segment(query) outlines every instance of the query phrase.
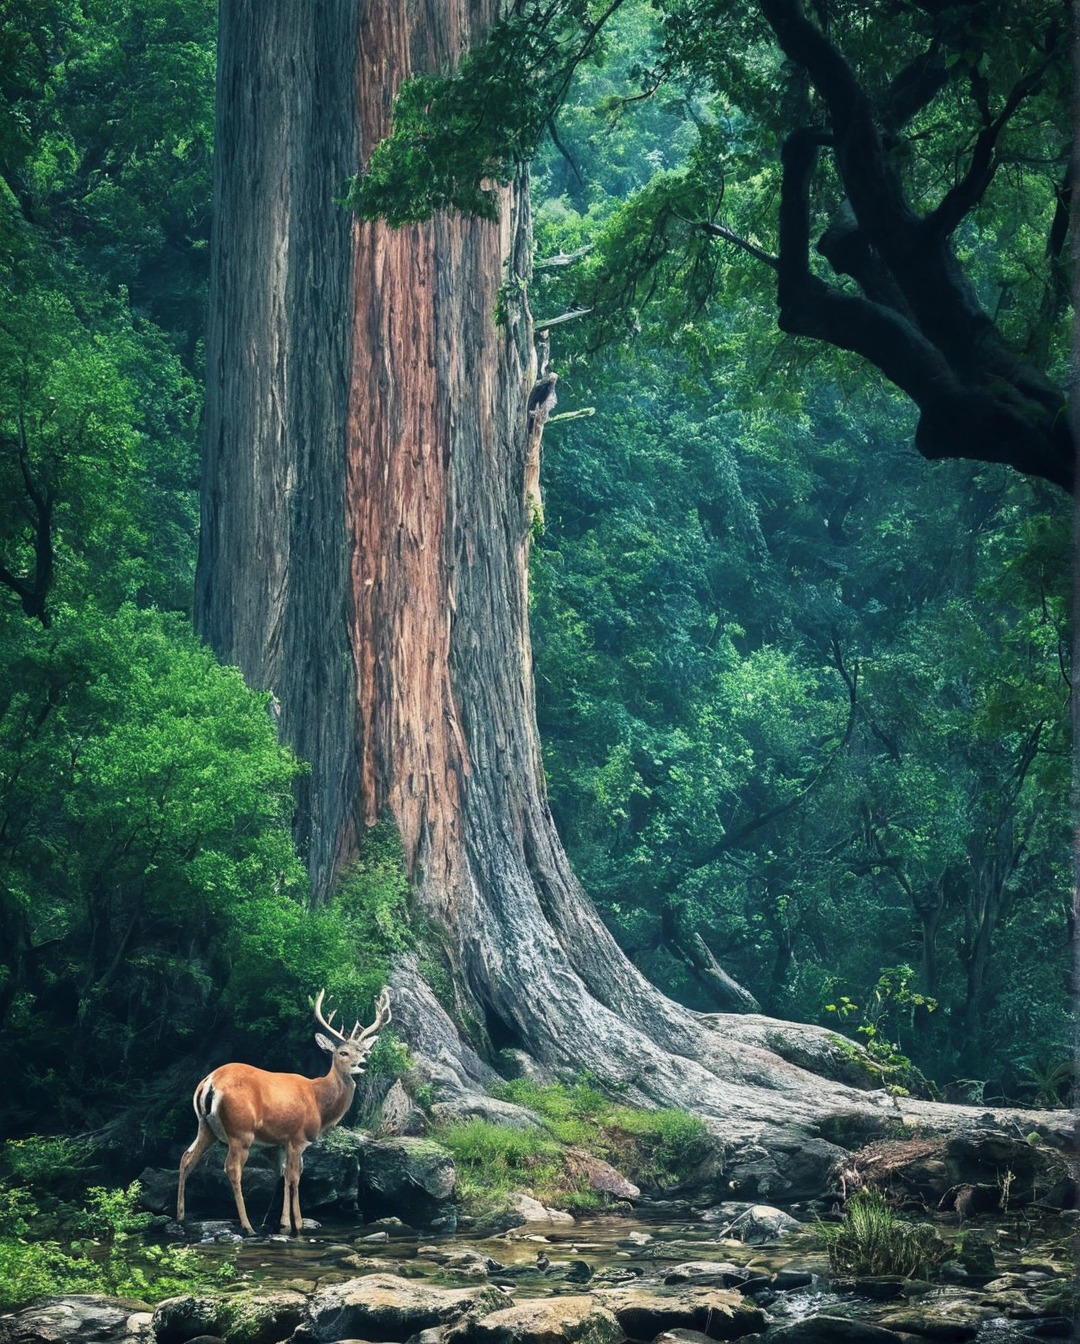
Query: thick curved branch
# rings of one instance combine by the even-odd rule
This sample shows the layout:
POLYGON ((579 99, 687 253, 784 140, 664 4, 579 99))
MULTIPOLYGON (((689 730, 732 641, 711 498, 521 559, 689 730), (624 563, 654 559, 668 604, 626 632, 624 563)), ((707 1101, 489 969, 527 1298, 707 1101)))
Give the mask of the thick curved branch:
POLYGON ((809 260, 810 229, 809 188, 820 146, 829 140, 820 130, 799 130, 790 135, 783 146, 778 281, 779 322, 782 329, 793 334, 811 336, 865 357, 921 406, 939 406, 962 391, 945 358, 911 321, 888 305, 832 287, 811 272, 809 260))
POLYGON ((1037 90, 1050 64, 1049 58, 1014 84, 999 115, 987 121, 976 139, 967 171, 925 220, 928 227, 942 236, 950 235, 983 198, 995 175, 999 160, 995 151, 1001 134, 1025 99, 1037 90))

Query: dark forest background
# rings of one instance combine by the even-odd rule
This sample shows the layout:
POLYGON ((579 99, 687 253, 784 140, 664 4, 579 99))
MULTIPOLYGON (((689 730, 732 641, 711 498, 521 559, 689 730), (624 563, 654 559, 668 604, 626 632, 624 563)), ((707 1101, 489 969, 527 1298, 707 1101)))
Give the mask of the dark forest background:
MULTIPOLYGON (((538 323, 584 306, 594 310, 549 332, 560 405, 548 423, 532 567, 532 618, 540 726, 552 808, 576 869, 625 950, 662 989, 700 1011, 734 1007, 717 963, 771 1015, 825 1023, 871 1047, 886 1084, 963 1099, 1065 1102, 1071 1078, 1068 676, 1069 500, 1059 488, 996 464, 920 458, 910 404, 856 358, 778 333, 771 264, 719 235, 641 259, 656 236, 656 201, 672 202, 708 156, 733 233, 766 254, 779 179, 774 111, 790 92, 781 60, 754 35, 726 62, 685 24, 674 38, 657 9, 628 2, 582 66, 532 165, 537 267, 529 301, 538 323)), ((209 238, 216 7, 207 0, 4 0, 0 13, 0 1068, 4 1132, 91 1127, 108 1116, 112 1098, 226 1038, 273 1067, 294 1067, 307 1028, 298 1009, 323 982, 341 1002, 368 1003, 394 954, 415 941, 395 836, 380 826, 330 902, 314 908, 289 828, 298 762, 276 742, 272 706, 208 653, 192 631, 190 603, 197 540, 202 341, 209 238)), ((964 223, 957 247, 983 302, 1010 339, 1063 383, 1070 335, 1059 249, 1049 248, 1068 148, 1062 78, 1031 92, 993 183, 964 223)), ((1016 33, 972 22, 949 67, 958 90, 1009 73, 1016 33)), ((938 107, 920 132, 912 177, 930 189, 952 173, 938 107)), ((866 49, 881 49, 894 5, 865 18, 866 49)), ((186 1125, 187 1091, 177 1088, 168 1117, 186 1125)))

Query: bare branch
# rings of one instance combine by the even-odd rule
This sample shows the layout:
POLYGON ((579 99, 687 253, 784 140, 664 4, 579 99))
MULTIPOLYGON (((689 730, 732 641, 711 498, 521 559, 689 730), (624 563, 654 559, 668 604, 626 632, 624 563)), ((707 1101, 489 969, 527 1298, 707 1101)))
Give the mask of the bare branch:
POLYGON ((594 249, 594 244, 588 244, 572 252, 556 254, 550 257, 533 261, 533 270, 552 268, 559 268, 568 266, 587 255, 594 249))
POLYGON ((534 325, 537 331, 542 331, 587 315, 594 310, 590 308, 576 308, 550 319, 542 321, 536 321, 534 325))
POLYGON ((726 226, 709 221, 694 222, 693 227, 709 235, 721 238, 737 246, 758 260, 776 270, 780 263, 779 257, 737 234, 726 226))

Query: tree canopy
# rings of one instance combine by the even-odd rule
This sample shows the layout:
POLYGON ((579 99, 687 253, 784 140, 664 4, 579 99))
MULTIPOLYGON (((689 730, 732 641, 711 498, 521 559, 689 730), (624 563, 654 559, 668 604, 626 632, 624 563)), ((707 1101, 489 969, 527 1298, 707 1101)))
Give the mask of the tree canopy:
MULTIPOLYGON (((642 184, 596 237, 597 251, 574 299, 615 329, 635 324, 641 303, 677 291, 693 310, 725 285, 731 251, 774 285, 780 329, 856 354, 906 393, 919 410, 914 444, 930 460, 953 457, 1005 463, 1071 490, 1074 452, 1063 389, 1067 343, 1066 237, 1070 194, 1068 104, 1071 77, 1069 13, 1058 3, 885 0, 869 6, 838 0, 658 0, 656 23, 630 6, 640 42, 627 86, 609 94, 609 114, 646 99, 678 102, 697 133, 685 163, 642 184)), ((360 213, 415 220, 441 205, 483 211, 494 181, 533 153, 546 127, 555 139, 571 72, 603 47, 605 26, 622 5, 525 3, 453 77, 409 82, 400 97, 394 135, 378 147, 349 197, 360 213)))

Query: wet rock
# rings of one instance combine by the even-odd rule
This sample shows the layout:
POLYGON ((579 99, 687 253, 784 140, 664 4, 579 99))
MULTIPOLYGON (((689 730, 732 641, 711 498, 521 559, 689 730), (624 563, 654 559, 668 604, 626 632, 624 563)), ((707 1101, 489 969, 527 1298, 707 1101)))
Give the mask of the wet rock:
POLYGON ((905 1296, 905 1279, 898 1275, 868 1275, 846 1280, 833 1279, 832 1288, 842 1291, 850 1291, 874 1301, 891 1301, 905 1296))
POLYGON ((276 1344, 290 1335, 305 1317, 306 1300, 304 1295, 296 1291, 251 1289, 223 1296, 190 1295, 169 1299, 161 1303, 153 1313, 152 1334, 155 1344, 187 1344, 198 1336, 216 1336, 231 1344, 276 1344))
POLYGON ((709 1344, 709 1337, 701 1332, 680 1328, 676 1328, 659 1334, 653 1344, 709 1344))
POLYGON ((365 1275, 378 1273, 389 1274, 394 1274, 398 1272, 397 1262, 387 1259, 349 1253, 341 1256, 338 1262, 341 1267, 352 1271, 358 1275, 365 1275))
POLYGON ((927 1339, 942 1341, 963 1341, 976 1338, 981 1324, 998 1314, 995 1309, 964 1296, 952 1298, 943 1297, 935 1301, 905 1308, 882 1317, 880 1323, 885 1328, 921 1336, 927 1339))
POLYGON ((768 1344, 897 1344, 897 1337, 895 1332, 869 1323, 838 1316, 820 1314, 768 1333, 768 1344))
POLYGON ((480 1253, 473 1250, 449 1249, 430 1247, 424 1249, 424 1258, 431 1260, 444 1269, 456 1275, 477 1281, 481 1281, 487 1278, 493 1266, 496 1270, 504 1268, 499 1263, 480 1253))
POLYGON ((318 1342, 357 1339, 380 1341, 405 1341, 422 1330, 455 1323, 467 1315, 484 1315, 504 1307, 506 1299, 500 1290, 490 1285, 454 1289, 442 1288, 388 1274, 363 1277, 320 1289, 309 1302, 309 1333, 318 1342))
POLYGON ((137 1301, 86 1294, 75 1294, 45 1298, 15 1313, 0 1317, 0 1344, 58 1344, 69 1341, 79 1344, 83 1341, 106 1341, 110 1344, 140 1344, 150 1338, 151 1313, 145 1304, 137 1301))
POLYGON ((750 1270, 729 1262, 717 1261, 693 1261, 676 1265, 665 1274, 663 1281, 665 1285, 688 1284, 692 1286, 703 1287, 713 1286, 727 1288, 734 1288, 745 1283, 751 1276, 750 1270))
POLYGON ((970 1276, 981 1278, 984 1282, 993 1278, 997 1271, 992 1239, 984 1233, 967 1231, 960 1240, 957 1259, 970 1276))
POLYGON ((359 1172, 359 1198, 364 1209, 377 1214, 390 1213, 415 1226, 428 1227, 433 1220, 446 1215, 455 1193, 456 1171, 450 1153, 427 1139, 402 1137, 371 1142, 365 1148, 359 1172))
POLYGON ((147 1167, 138 1175, 139 1191, 137 1202, 139 1208, 155 1214, 175 1213, 178 1178, 178 1173, 176 1169, 152 1168, 147 1167))
POLYGON ((572 1224, 576 1221, 570 1213, 546 1207, 533 1197, 522 1193, 516 1193, 511 1196, 510 1207, 511 1211, 521 1215, 521 1223, 530 1223, 572 1224))
POLYGON ((727 1225, 718 1229, 718 1236, 734 1238, 748 1244, 758 1245, 776 1240, 786 1232, 802 1227, 798 1220, 778 1208, 761 1204, 748 1206, 727 1225))
POLYGON ((781 1269, 773 1277, 773 1285, 778 1291, 785 1292, 809 1286, 813 1283, 813 1275, 807 1271, 787 1269, 781 1269))
POLYGON ((619 1344, 623 1337, 623 1329, 612 1313, 597 1303, 593 1297, 584 1295, 538 1299, 498 1310, 479 1319, 468 1320, 449 1332, 445 1344, 578 1344, 619 1344))
POLYGON ((360 1207, 359 1175, 369 1149, 374 1143, 370 1136, 347 1127, 340 1127, 325 1134, 305 1151, 303 1172, 299 1190, 302 1209, 335 1210, 355 1214, 360 1207))
POLYGON ((629 1338, 650 1341, 663 1332, 675 1329, 689 1329, 706 1334, 713 1339, 735 1339, 764 1329, 766 1318, 759 1308, 747 1302, 738 1292, 709 1288, 688 1288, 652 1291, 642 1288, 599 1289, 595 1295, 615 1316, 629 1338))

